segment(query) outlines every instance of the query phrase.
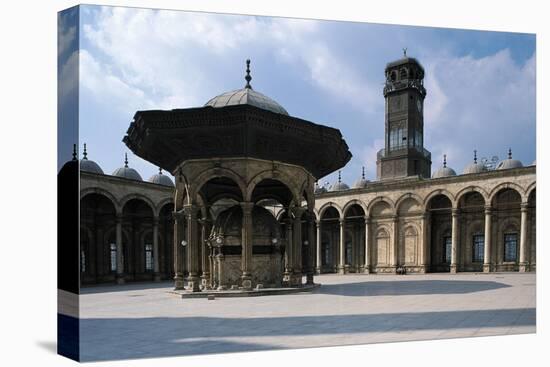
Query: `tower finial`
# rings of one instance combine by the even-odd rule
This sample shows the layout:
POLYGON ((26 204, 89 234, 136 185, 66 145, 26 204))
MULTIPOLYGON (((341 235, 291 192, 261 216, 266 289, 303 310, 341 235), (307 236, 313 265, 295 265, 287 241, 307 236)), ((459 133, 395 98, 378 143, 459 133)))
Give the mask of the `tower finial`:
POLYGON ((365 168, 366 167, 362 166, 362 179, 365 180, 365 168))
POLYGON ((508 159, 512 159, 512 152, 511 148, 509 148, 508 155, 508 159))
POLYGON ((246 74, 245 78, 246 82, 245 88, 249 89, 253 89, 252 88, 250 84, 250 80, 251 82, 252 78, 250 74, 250 59, 247 59, 246 62, 246 74))
POLYGON ((477 150, 474 150, 474 164, 477 164, 477 150))
POLYGON ((339 170, 338 173, 338 182, 341 183, 341 170, 339 170))
POLYGON ((87 152, 86 143, 84 143, 83 146, 84 146, 83 153, 83 159, 86 160, 87 160, 87 152))
POLYGON ((403 48, 403 53, 404 57, 407 57, 407 48, 403 48))
POLYGON ((128 168, 128 162, 127 153, 125 153, 125 162, 124 160, 125 166, 123 167, 128 168))
POLYGON ((75 161, 77 160, 77 145, 75 144, 73 144, 73 147, 72 160, 75 161))
POLYGON ((447 159, 446 159, 447 157, 445 153, 444 156, 443 167, 446 168, 447 164, 447 159))

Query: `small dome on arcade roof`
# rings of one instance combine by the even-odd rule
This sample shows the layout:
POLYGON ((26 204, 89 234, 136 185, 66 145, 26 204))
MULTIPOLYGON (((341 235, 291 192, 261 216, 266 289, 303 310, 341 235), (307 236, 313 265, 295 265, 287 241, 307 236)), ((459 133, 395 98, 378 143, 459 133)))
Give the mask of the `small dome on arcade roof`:
POLYGON ((134 169, 128 167, 128 162, 127 155, 125 152, 125 165, 122 167, 115 170, 112 175, 115 176, 139 181, 143 181, 141 177, 138 172, 134 169))
POLYGON ((480 163, 477 162, 477 150, 474 150, 474 162, 465 167, 463 174, 472 174, 486 172, 487 170, 486 166, 484 164, 480 163))
POLYGON ((349 186, 343 182, 341 180, 341 171, 339 171, 338 174, 338 180, 334 185, 330 186, 332 187, 328 190, 333 192, 337 191, 340 191, 349 190, 349 186))
POLYGON ((518 160, 512 158, 512 154, 511 147, 508 152, 508 159, 506 159, 500 162, 499 163, 496 168, 498 170, 508 169, 519 168, 523 167, 523 164, 518 160))
POLYGON ((86 143, 84 143, 83 157, 80 161, 80 170, 82 171, 100 174, 104 174, 104 173, 100 166, 95 162, 87 158, 87 150, 86 143))
POLYGON ((446 156, 445 154, 444 157, 443 166, 441 167, 436 171, 434 173, 431 178, 441 178, 445 177, 456 176, 456 172, 451 168, 447 167, 446 156))
POLYGON ((368 184, 369 181, 365 178, 365 168, 363 165, 362 169, 362 173, 361 178, 354 183, 353 188, 365 188, 368 184))
POLYGON ((174 184, 172 180, 168 176, 163 174, 161 169, 159 166, 159 172, 156 174, 150 177, 148 181, 152 183, 158 184, 170 187, 174 187, 174 184))

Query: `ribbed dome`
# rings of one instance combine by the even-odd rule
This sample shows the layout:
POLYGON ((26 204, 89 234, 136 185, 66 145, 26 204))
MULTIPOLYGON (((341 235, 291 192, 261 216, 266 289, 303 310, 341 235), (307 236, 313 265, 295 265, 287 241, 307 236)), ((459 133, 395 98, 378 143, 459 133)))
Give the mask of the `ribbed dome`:
POLYGON ((242 89, 226 92, 213 98, 206 103, 205 106, 211 106, 216 108, 235 105, 242 105, 246 104, 250 105, 279 114, 289 115, 287 111, 278 103, 272 99, 258 92, 253 90, 250 84, 251 79, 249 65, 251 60, 247 60, 247 74, 245 78, 247 82, 246 86, 242 89))
POLYGON ((104 174, 103 170, 101 168, 97 163, 93 161, 88 159, 87 156, 86 144, 84 144, 83 158, 80 161, 80 170, 82 171, 94 173, 99 174, 104 174))
POLYGON ((365 177, 365 175, 364 166, 362 169, 362 174, 361 178, 356 181, 353 186, 353 188, 366 188, 369 182, 365 177))
POLYGON ((172 187, 174 187, 174 184, 172 180, 166 175, 162 174, 162 169, 159 168, 159 173, 154 175, 149 178, 149 182, 161 185, 172 187))
POLYGON ((128 167, 128 164, 127 155, 125 155, 125 165, 115 170, 112 175, 115 176, 139 181, 143 181, 141 176, 140 175, 135 169, 131 168, 128 167))
POLYGON ((343 182, 341 180, 341 172, 339 171, 338 177, 338 181, 330 187, 329 191, 335 192, 336 191, 340 191, 349 190, 349 186, 343 182))
POLYGON ((508 159, 506 159, 500 162, 499 163, 496 168, 497 170, 508 169, 519 168, 523 167, 523 164, 518 160, 512 158, 512 154, 511 149, 509 149, 508 154, 508 159))
POLYGON ((485 172, 487 171, 487 169, 485 165, 477 162, 477 150, 474 150, 474 158, 473 163, 472 163, 465 167, 463 174, 473 174, 485 172))
POLYGON ((445 154, 444 157, 443 166, 433 173, 432 178, 440 178, 447 177, 456 176, 456 172, 451 168, 447 167, 446 156, 445 154))
POLYGON ((488 170, 487 169, 484 164, 480 163, 472 163, 465 167, 463 174, 472 174, 485 172, 488 170))

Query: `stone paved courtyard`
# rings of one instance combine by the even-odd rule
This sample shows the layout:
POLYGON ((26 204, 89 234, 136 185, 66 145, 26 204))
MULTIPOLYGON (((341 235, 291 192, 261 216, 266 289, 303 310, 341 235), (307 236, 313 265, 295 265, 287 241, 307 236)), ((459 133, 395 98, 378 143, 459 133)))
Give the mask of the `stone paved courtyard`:
POLYGON ((167 292, 172 289, 172 282, 84 288, 81 300, 81 356, 83 361, 91 361, 250 351, 402 341, 528 333, 535 333, 536 323, 535 273, 463 274, 437 274, 397 276, 391 275, 322 275, 315 278, 323 287, 311 293, 258 297, 207 299, 183 299, 167 292))

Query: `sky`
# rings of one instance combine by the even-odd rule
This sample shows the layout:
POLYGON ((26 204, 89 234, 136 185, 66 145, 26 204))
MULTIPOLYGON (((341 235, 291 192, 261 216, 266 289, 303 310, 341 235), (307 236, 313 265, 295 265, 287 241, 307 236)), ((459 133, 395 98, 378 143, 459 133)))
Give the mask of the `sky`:
MULTIPOLYGON (((136 110, 200 107, 217 94, 245 87, 245 59, 251 59, 252 88, 278 101, 292 116, 340 129, 353 155, 352 159, 342 170, 342 180, 350 185, 360 177, 363 165, 369 180, 376 180, 376 152, 384 146, 384 70, 386 63, 402 58, 403 48, 424 65, 427 95, 424 106, 424 145, 432 154, 432 172, 441 166, 443 153, 447 155, 447 164, 459 173, 473 160, 473 150, 477 149, 479 158, 497 156, 504 160, 510 147, 514 157, 527 165, 535 161, 535 77, 536 35, 512 33, 267 17, 262 17, 96 6, 81 6, 78 33, 71 26, 60 31, 60 49, 78 37, 80 147, 87 142, 88 158, 95 161, 109 174, 123 164, 125 151, 129 156, 129 166, 136 169, 145 180, 156 173, 158 168, 132 154, 122 140, 136 110)), ((338 180, 336 172, 320 180, 321 184, 338 180)))

